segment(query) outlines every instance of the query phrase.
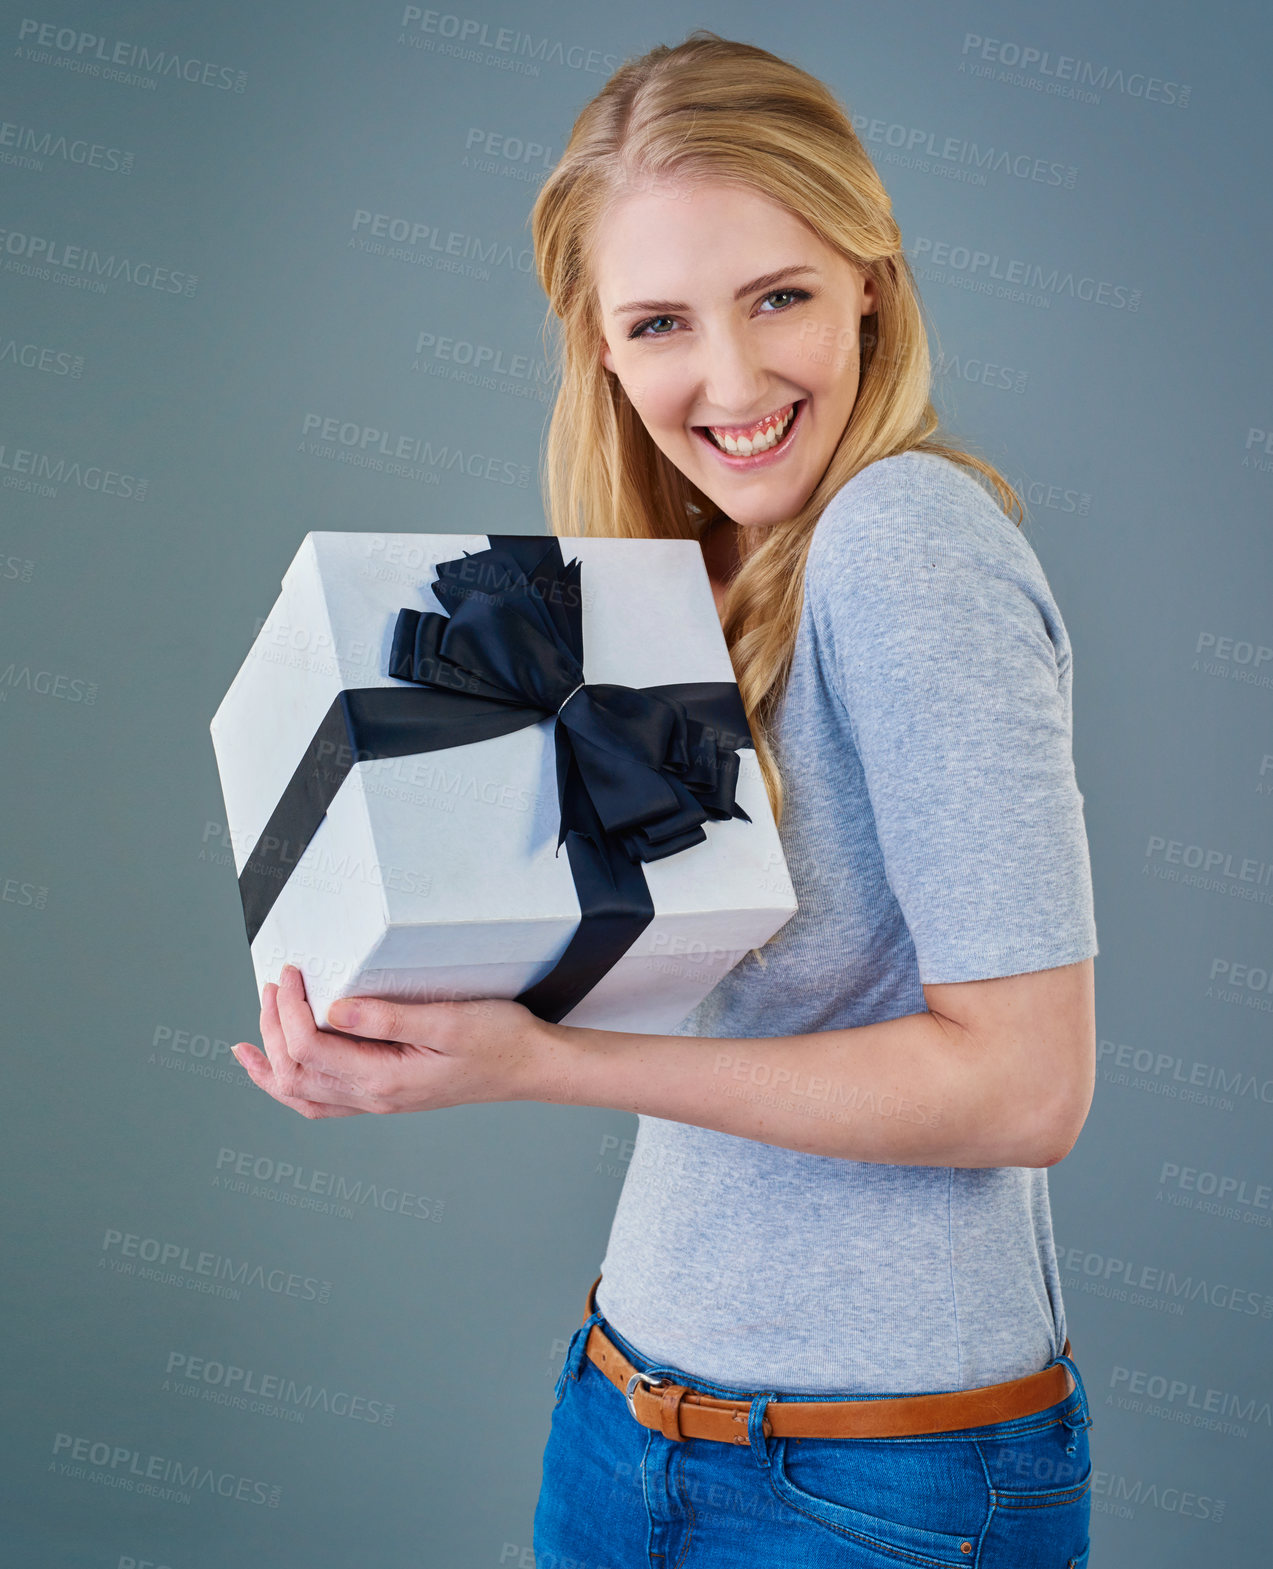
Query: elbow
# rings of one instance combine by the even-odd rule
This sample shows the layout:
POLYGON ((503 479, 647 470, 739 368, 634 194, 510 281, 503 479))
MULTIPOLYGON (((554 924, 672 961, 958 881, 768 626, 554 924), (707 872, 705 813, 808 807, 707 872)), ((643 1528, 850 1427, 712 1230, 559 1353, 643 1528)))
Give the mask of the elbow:
POLYGON ((1070 1154, 1077 1140, 1077 1134, 1067 1141, 1054 1141, 1046 1147, 1046 1153, 1041 1149, 1036 1158, 1028 1163, 1036 1167, 1045 1169, 1057 1165, 1070 1154))
POLYGON ((1052 1105, 1036 1130, 1030 1149, 1031 1158, 1022 1164, 1048 1169, 1058 1164, 1071 1153, 1079 1138, 1091 1105, 1093 1085, 1089 1084, 1052 1105))

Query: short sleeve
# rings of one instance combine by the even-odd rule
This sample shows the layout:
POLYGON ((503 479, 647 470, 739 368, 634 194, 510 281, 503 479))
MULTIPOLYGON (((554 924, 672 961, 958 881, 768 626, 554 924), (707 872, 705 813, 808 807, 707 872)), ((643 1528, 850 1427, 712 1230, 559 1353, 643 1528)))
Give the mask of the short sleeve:
POLYGON ((987 509, 964 527, 957 509, 909 530, 896 516, 835 521, 815 539, 807 585, 825 679, 842 703, 862 767, 886 876, 911 934, 922 984, 992 978, 1073 963, 1097 953, 1088 842, 1072 754, 1070 645, 1035 552, 987 496, 987 509))

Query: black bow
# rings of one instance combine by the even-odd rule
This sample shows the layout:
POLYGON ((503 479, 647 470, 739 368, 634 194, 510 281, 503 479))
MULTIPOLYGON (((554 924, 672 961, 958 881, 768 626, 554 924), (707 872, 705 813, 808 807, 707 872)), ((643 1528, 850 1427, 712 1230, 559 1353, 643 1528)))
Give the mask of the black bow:
POLYGON ((753 744, 740 694, 734 682, 692 682, 639 688, 584 681, 579 561, 565 565, 556 537, 489 535, 490 548, 436 565, 433 592, 448 614, 401 609, 394 632, 388 673, 410 686, 343 690, 336 696, 238 879, 249 940, 254 939, 349 770, 358 761, 423 753, 505 735, 553 716, 560 820, 558 850, 565 843, 581 911, 580 925, 551 971, 515 999, 549 1022, 561 1020, 620 958, 656 913, 640 866, 705 841, 705 820, 750 819, 735 800, 740 748, 753 744))

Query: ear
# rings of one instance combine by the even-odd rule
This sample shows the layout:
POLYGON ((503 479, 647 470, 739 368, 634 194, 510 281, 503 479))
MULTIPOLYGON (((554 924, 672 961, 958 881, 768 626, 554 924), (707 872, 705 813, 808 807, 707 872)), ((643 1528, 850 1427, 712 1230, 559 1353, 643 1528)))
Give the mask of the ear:
POLYGON ((604 349, 601 357, 604 368, 612 374, 617 374, 614 363, 613 356, 607 343, 604 349))
POLYGON ((862 294, 863 307, 861 315, 866 316, 872 314, 877 311, 879 302, 879 292, 875 279, 868 273, 863 275, 862 294))

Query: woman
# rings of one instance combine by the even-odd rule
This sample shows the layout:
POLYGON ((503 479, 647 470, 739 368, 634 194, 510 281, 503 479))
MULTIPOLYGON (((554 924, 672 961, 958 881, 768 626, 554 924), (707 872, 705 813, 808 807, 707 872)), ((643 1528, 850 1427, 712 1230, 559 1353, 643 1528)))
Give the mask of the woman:
POLYGON ((584 110, 534 209, 538 273, 562 326, 563 378, 549 441, 548 501, 553 532, 700 538, 799 902, 798 914, 724 979, 672 1036, 638 1036, 541 1024, 517 1004, 335 1004, 331 1020, 351 1037, 317 1033, 295 971, 267 994, 261 1022, 267 1054, 236 1048, 256 1083, 310 1117, 522 1098, 636 1110, 640 1128, 604 1260, 558 1381, 533 1539, 540 1568, 697 1564, 1079 1566, 1088 1562, 1090 1413, 1066 1337, 1045 1174, 1077 1140, 1093 1093, 1095 932, 1082 804, 1071 759, 1070 642, 1008 486, 989 465, 937 440, 921 311, 887 196, 840 106, 818 81, 764 51, 699 32, 623 66, 584 110))

